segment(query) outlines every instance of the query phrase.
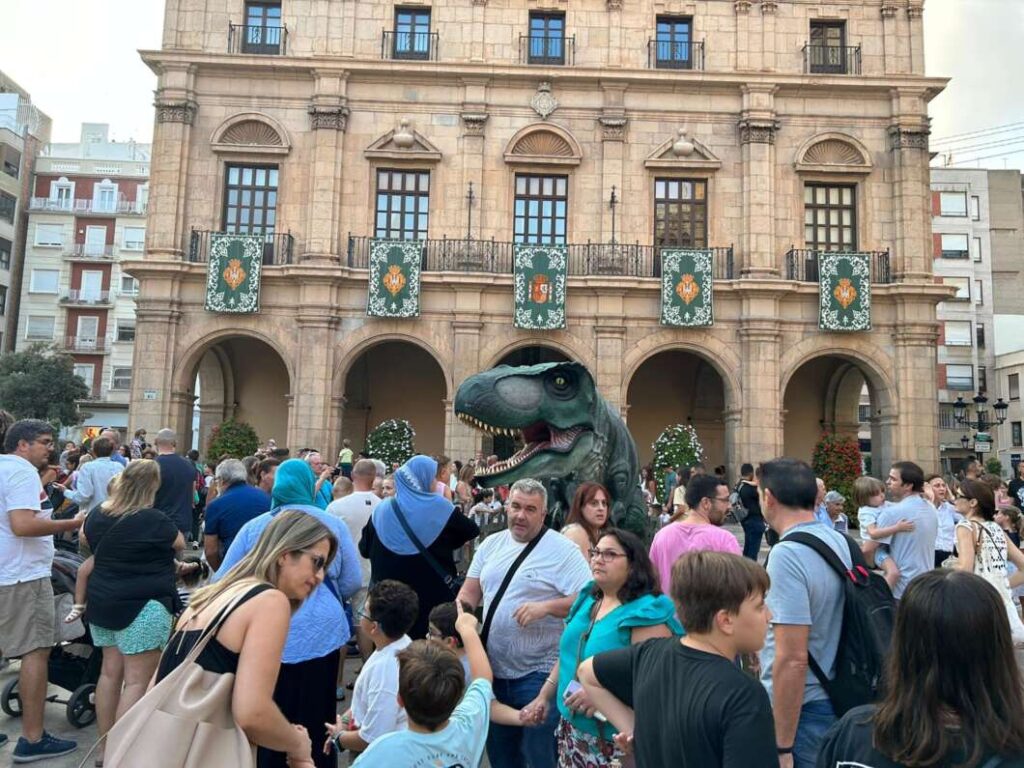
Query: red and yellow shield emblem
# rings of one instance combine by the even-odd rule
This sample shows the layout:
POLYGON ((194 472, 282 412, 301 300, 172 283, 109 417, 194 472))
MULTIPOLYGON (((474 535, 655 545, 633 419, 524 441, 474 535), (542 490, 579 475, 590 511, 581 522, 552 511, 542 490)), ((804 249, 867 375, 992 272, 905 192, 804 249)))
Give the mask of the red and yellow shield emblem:
POLYGON ((841 306, 845 310, 857 299, 858 293, 852 282, 849 278, 841 278, 835 288, 833 294, 836 300, 841 306))
POLYGON ((240 285, 245 281, 247 274, 243 267, 239 259, 230 259, 223 273, 223 277, 226 284, 233 290, 237 290, 240 285))
POLYGON ((390 265, 387 272, 382 278, 382 282, 385 288, 393 297, 400 293, 405 286, 407 281, 399 265, 390 265))
POLYGON ((699 283, 694 278, 693 274, 683 274, 675 289, 677 294, 686 305, 690 304, 699 297, 701 290, 699 283))
POLYGON ((531 299, 534 303, 541 304, 547 303, 550 296, 550 292, 551 288, 549 278, 543 274, 536 274, 531 281, 530 288, 531 299))

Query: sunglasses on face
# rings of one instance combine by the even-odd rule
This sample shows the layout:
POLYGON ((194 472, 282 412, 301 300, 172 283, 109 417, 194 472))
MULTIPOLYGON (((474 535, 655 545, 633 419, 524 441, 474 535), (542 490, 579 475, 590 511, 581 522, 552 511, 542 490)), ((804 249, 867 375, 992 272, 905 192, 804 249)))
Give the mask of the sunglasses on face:
POLYGON ((309 557, 314 567, 314 572, 318 572, 325 571, 327 563, 327 558, 322 555, 311 552, 307 550, 299 550, 301 554, 305 555, 309 557))

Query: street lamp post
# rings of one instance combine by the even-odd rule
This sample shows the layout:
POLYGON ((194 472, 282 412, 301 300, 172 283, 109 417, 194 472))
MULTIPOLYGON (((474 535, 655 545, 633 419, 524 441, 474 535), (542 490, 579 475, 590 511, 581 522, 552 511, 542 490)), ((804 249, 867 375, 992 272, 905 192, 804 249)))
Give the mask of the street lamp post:
MULTIPOLYGON (((992 426, 1001 425, 1006 421, 1009 405, 1000 397, 992 407, 995 421, 993 423, 988 406, 988 398, 981 392, 972 398, 973 406, 973 416, 970 411, 970 405, 964 401, 962 396, 957 398, 953 405, 953 411, 955 422, 975 432, 974 439, 974 448, 976 453, 986 452, 991 449, 991 439, 987 432, 992 426), (983 445, 985 450, 980 450, 983 445)), ((961 439, 961 446, 967 451, 970 441, 968 435, 964 435, 961 439)))

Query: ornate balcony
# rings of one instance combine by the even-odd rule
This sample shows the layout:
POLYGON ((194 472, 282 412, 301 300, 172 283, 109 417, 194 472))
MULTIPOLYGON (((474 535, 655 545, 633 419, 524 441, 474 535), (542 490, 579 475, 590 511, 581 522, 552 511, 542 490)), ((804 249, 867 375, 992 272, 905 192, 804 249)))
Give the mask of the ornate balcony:
MULTIPOLYGON (((263 235, 264 241, 263 266, 270 266, 292 264, 294 257, 294 239, 290 233, 271 233, 263 235)), ((208 259, 208 252, 211 235, 229 234, 227 233, 193 229, 190 234, 187 257, 188 261, 195 263, 206 263, 208 259)))
MULTIPOLYGON (((819 279, 819 258, 822 251, 794 248, 786 253, 786 273, 787 279, 800 282, 818 283, 819 279)), ((856 253, 868 255, 870 260, 871 280, 872 284, 890 284, 894 282, 890 266, 890 251, 857 251, 856 253)))

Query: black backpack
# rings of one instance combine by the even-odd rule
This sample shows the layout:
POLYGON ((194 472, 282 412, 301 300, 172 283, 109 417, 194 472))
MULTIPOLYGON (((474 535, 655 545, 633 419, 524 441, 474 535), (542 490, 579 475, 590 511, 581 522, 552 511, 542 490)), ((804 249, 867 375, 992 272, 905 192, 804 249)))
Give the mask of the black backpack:
POLYGON ((783 539, 808 546, 821 556, 841 579, 844 602, 841 633, 835 663, 836 676, 830 679, 813 657, 808 654, 809 666, 827 694, 837 717, 842 717, 849 709, 876 701, 881 696, 886 656, 892 636, 896 602, 886 581, 868 568, 857 542, 849 536, 844 536, 848 543, 853 567, 849 569, 826 543, 814 535, 804 532, 796 532, 783 539))

